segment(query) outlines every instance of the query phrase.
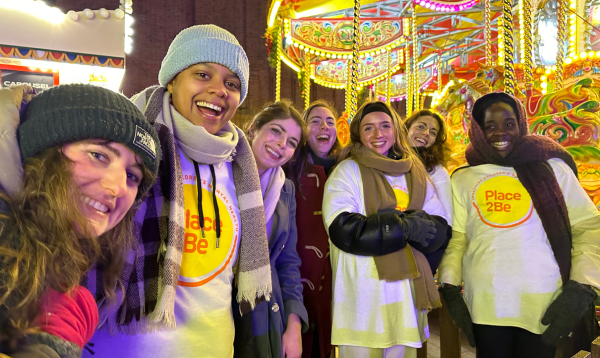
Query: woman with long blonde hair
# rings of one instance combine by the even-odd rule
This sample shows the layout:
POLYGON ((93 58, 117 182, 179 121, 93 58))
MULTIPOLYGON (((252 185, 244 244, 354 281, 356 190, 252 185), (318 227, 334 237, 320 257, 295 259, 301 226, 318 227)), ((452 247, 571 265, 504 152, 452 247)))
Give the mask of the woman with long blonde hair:
POLYGON ((445 216, 445 212, 421 162, 408 143, 406 130, 395 111, 383 102, 371 102, 362 106, 352 120, 350 127, 351 144, 341 151, 339 162, 326 183, 323 204, 323 218, 330 237, 333 278, 333 315, 332 344, 338 346, 341 357, 416 357, 416 351, 428 337, 427 311, 440 306, 440 301, 430 268, 424 254, 437 248, 439 241, 446 239, 446 227, 434 215, 445 216))
POLYGON ((140 199, 155 180, 161 155, 157 134, 138 109, 123 96, 106 89, 87 85, 63 85, 48 90, 35 97, 26 107, 17 131, 20 156, 23 161, 23 185, 10 197, 0 190, 0 352, 19 357, 78 357, 95 330, 98 322, 98 311, 93 292, 109 301, 114 301, 127 254, 131 248, 133 209, 134 202, 140 199), (91 282, 84 277, 94 265, 104 267, 102 281, 91 282))

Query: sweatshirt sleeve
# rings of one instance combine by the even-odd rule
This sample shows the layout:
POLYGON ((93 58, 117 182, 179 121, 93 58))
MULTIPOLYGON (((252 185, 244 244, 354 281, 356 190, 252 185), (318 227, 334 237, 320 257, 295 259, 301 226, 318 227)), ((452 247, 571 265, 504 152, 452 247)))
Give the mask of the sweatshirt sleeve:
POLYGON ((590 285, 600 289, 600 213, 587 194, 570 168, 561 159, 552 159, 548 161, 552 167, 563 194, 568 211, 571 226, 572 236, 571 265, 570 278, 580 283, 590 285))
POLYGON ((466 233, 466 225, 468 216, 466 199, 461 194, 459 187, 460 180, 458 174, 451 179, 454 216, 452 236, 441 260, 438 271, 439 275, 439 282, 457 285, 462 285, 462 266, 463 258, 468 246, 468 241, 466 233))
POLYGON ((600 211, 598 215, 572 226, 572 242, 571 267, 570 278, 577 282, 595 287, 600 289, 600 211))
POLYGON ((296 207, 294 187, 290 180, 286 180, 286 185, 291 193, 291 197, 289 211, 289 236, 286 243, 282 248, 282 252, 278 257, 275 266, 281 287, 283 303, 286 317, 294 313, 302 320, 302 332, 308 331, 308 314, 303 302, 302 292, 303 288, 301 281, 300 270, 299 270, 301 262, 296 249, 297 243, 296 207))

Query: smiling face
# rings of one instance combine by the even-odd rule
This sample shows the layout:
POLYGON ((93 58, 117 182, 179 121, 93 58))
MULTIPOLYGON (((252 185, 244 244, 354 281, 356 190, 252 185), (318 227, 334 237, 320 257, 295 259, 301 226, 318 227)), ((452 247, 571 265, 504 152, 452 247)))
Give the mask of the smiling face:
POLYGON ((488 107, 485 111, 484 123, 482 127, 487 141, 502 157, 506 157, 512 150, 519 137, 519 131, 517 117, 513 109, 509 104, 502 102, 497 102, 488 107))
POLYGON ((216 134, 233 117, 240 102, 241 90, 241 82, 237 76, 227 68, 221 65, 213 63, 202 63, 191 66, 177 75, 167 87, 168 91, 172 94, 172 104, 178 112, 195 125, 204 127, 211 134, 216 134))
POLYGON ((413 147, 424 147, 428 148, 432 146, 435 142, 440 129, 439 123, 434 117, 430 116, 420 116, 413 122, 408 130, 408 137, 413 147))
POLYGON ((259 174, 262 174, 265 170, 283 165, 291 159, 295 152, 301 139, 301 128, 292 118, 273 120, 265 124, 259 129, 254 130, 251 134, 252 142, 252 150, 256 161, 259 174))
POLYGON ((334 144, 336 139, 337 132, 335 124, 335 119, 331 111, 323 107, 316 107, 309 113, 307 124, 307 129, 308 135, 307 142, 314 154, 322 158, 326 158, 334 144))
POLYGON ((79 204, 82 213, 87 219, 93 232, 98 236, 114 228, 123 218, 133 204, 138 191, 138 187, 143 179, 143 172, 140 164, 142 160, 123 144, 99 139, 94 139, 67 144, 62 147, 62 152, 72 163, 72 173, 74 182, 78 187, 81 193, 81 200, 79 204))
POLYGON ((386 156, 389 150, 394 144, 395 140, 392 119, 389 115, 383 112, 371 112, 364 116, 360 124, 360 139, 362 144, 374 150, 380 154, 386 156))

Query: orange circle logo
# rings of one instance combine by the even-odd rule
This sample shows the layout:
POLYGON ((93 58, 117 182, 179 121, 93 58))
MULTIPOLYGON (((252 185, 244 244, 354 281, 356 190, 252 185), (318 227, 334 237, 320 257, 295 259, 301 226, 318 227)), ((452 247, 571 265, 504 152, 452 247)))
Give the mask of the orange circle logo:
POLYGON ((478 212, 480 219, 487 225, 497 228, 508 228, 517 226, 525 222, 531 217, 533 210, 533 204, 530 195, 518 179, 511 175, 501 174, 490 178, 483 181, 475 190, 473 204, 478 212))
POLYGON ((235 214, 228 209, 223 201, 222 194, 217 196, 217 205, 220 215, 220 235, 217 248, 216 221, 212 193, 202 187, 202 200, 203 218, 199 218, 197 203, 197 186, 193 184, 184 184, 183 189, 185 201, 185 233, 180 273, 179 286, 200 286, 210 281, 225 269, 232 258, 239 234, 239 226, 235 214), (204 237, 201 231, 200 220, 203 220, 204 228, 204 237))
POLYGON ((395 185, 393 188, 397 203, 396 206, 396 210, 402 211, 406 211, 409 203, 409 197, 408 193, 400 188, 400 187, 395 185))

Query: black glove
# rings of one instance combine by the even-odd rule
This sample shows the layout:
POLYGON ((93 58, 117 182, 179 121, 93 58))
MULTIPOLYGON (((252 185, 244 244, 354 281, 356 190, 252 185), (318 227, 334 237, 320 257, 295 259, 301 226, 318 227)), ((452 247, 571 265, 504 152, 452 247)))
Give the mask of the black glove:
POLYGON ((547 344, 557 346, 559 338, 568 336, 572 331, 575 326, 581 319, 590 306, 598 296, 590 286, 583 285, 575 281, 570 280, 562 286, 562 291, 558 296, 550 305, 546 311, 541 321, 542 324, 549 325, 548 329, 542 334, 542 340, 547 344))
POLYGON ((470 314, 461 294, 462 286, 448 286, 444 287, 440 287, 439 291, 443 299, 445 305, 453 321, 465 334, 471 347, 475 347, 475 340, 473 332, 473 326, 470 314))
POLYGON ((409 215, 405 216, 401 222, 403 229, 405 240, 412 241, 418 243, 423 247, 427 247, 431 241, 435 238, 436 230, 435 224, 431 220, 425 219, 422 217, 427 214, 421 210, 416 210, 409 215))

